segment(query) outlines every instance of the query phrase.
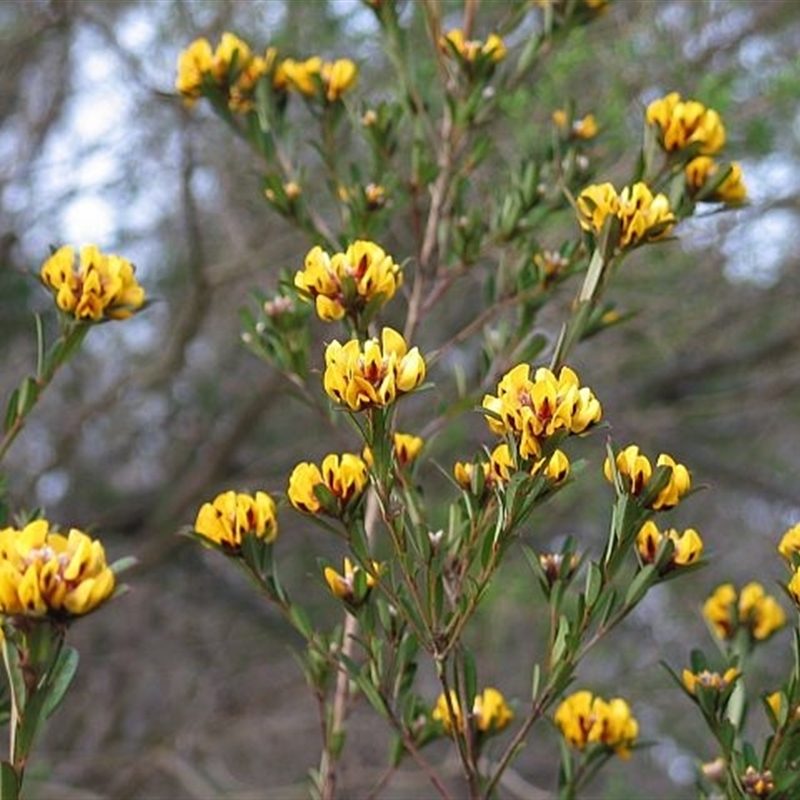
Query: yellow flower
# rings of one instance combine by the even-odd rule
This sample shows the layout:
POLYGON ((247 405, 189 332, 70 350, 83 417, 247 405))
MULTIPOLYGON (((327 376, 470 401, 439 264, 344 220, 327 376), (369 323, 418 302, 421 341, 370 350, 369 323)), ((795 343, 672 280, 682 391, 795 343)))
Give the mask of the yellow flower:
POLYGON ((61 310, 79 320, 98 322, 105 319, 126 319, 145 304, 145 292, 135 279, 135 270, 131 263, 118 255, 101 253, 95 245, 87 245, 81 248, 79 262, 76 268, 74 247, 62 246, 41 267, 41 280, 54 293, 56 303, 61 310))
POLYGON ((307 513, 315 514, 321 511, 337 515, 342 513, 347 506, 362 493, 368 480, 367 463, 356 454, 346 453, 341 455, 329 454, 322 461, 321 468, 309 462, 303 462, 297 465, 290 475, 287 496, 294 508, 307 513), (337 501, 337 509, 325 508, 317 495, 316 487, 323 486, 337 501))
POLYGON ((381 247, 370 241, 358 240, 349 246, 345 252, 331 255, 316 245, 306 256, 304 269, 297 272, 293 284, 306 295, 314 299, 318 316, 325 321, 340 320, 347 314, 355 315, 363 311, 369 303, 376 310, 384 305, 391 299, 402 284, 403 278, 401 269, 381 247))
POLYGON ((618 698, 606 701, 599 697, 594 697, 589 691, 583 690, 570 695, 560 704, 555 713, 554 719, 568 743, 577 749, 584 750, 588 744, 601 744, 610 749, 623 758, 629 758, 630 748, 635 742, 638 735, 638 724, 625 700, 618 698))
POLYGON ((454 728, 459 730, 463 730, 463 716, 461 712, 456 691, 450 690, 449 695, 451 708, 448 707, 447 699, 444 693, 439 696, 432 712, 432 719, 442 723, 445 733, 451 734, 454 728))
POLYGON ((620 248, 631 248, 648 241, 655 241, 669 234, 675 224, 675 219, 666 196, 661 193, 654 195, 646 183, 639 182, 625 188, 618 194, 611 183, 591 185, 582 191, 576 201, 579 217, 579 223, 584 230, 600 234, 608 217, 616 217, 620 222, 620 229, 617 243, 620 248))
POLYGON ((706 601, 703 608, 704 616, 711 625, 718 637, 722 639, 731 639, 740 627, 748 629, 754 640, 761 641, 766 640, 784 625, 786 621, 785 613, 775 598, 765 593, 762 585, 756 582, 751 582, 742 588, 741 592, 737 593, 733 585, 729 583, 719 586, 706 601))
POLYGON ((701 103, 693 100, 683 101, 678 93, 674 92, 654 101, 646 108, 646 122, 658 129, 660 143, 667 153, 695 146, 697 155, 714 155, 724 146, 726 137, 724 126, 718 113, 712 109, 708 109, 701 103))
POLYGON ((514 716, 513 712, 506 702, 501 692, 494 688, 488 687, 474 698, 473 712, 478 730, 485 733, 502 731, 512 721, 514 716))
POLYGON ((323 381, 326 393, 336 402, 356 412, 371 407, 382 407, 392 403, 401 395, 412 391, 423 382, 426 372, 425 361, 416 347, 409 350, 401 334, 390 328, 383 328, 380 339, 369 339, 362 345, 354 338, 343 345, 335 340, 327 346, 325 354, 326 366, 323 381))
MULTIPOLYGON (((500 691, 492 687, 488 687, 475 696, 472 713, 478 732, 490 734, 500 732, 513 720, 514 714, 500 691)), ((464 731, 464 721, 456 693, 452 689, 449 694, 452 711, 448 708, 447 700, 443 692, 438 698, 432 713, 432 718, 442 723, 445 733, 451 734, 454 728, 464 731)))
MULTIPOLYGON (((397 432, 393 434, 393 452, 398 466, 402 468, 414 461, 424 445, 424 440, 420 437, 409 434, 397 432)), ((374 462, 373 454, 370 448, 365 446, 363 453, 364 461, 371 467, 374 462)))
MULTIPOLYGON (((741 165, 736 161, 727 166, 728 174, 716 187, 711 194, 703 198, 709 201, 715 201, 733 205, 744 202, 747 198, 747 190, 743 180, 741 165)), ((693 193, 701 192, 708 183, 714 179, 719 172, 721 166, 709 156, 698 156, 690 161, 685 168, 685 173, 688 184, 693 193)))
POLYGON ((800 524, 799 522, 785 532, 778 546, 778 550, 781 556, 786 560, 791 563, 795 553, 800 553, 800 524))
POLYGON ((724 691, 728 687, 737 680, 741 673, 737 668, 731 667, 722 675, 716 672, 711 672, 707 670, 703 670, 699 673, 694 673, 690 670, 684 669, 682 675, 684 685, 691 694, 696 694, 697 687, 708 688, 712 688, 720 692, 724 691))
POLYGON ((531 381, 529 364, 520 364, 508 372, 498 383, 496 395, 485 395, 482 404, 489 413, 486 417, 490 430, 500 435, 511 433, 519 439, 520 444, 519 451, 522 458, 538 458, 541 454, 542 441, 558 433, 580 434, 600 420, 603 412, 600 403, 588 387, 581 387, 577 375, 567 367, 562 367, 557 378, 549 369, 542 367, 536 370, 531 381))
MULTIPOLYGON (((653 470, 647 457, 640 453, 638 446, 630 445, 617 454, 615 461, 617 470, 621 478, 626 491, 632 495, 637 496, 643 493, 652 475, 653 470)), ((668 483, 647 506, 655 510, 661 510, 670 508, 678 504, 691 487, 691 475, 684 465, 676 463, 672 457, 666 454, 660 454, 657 460, 657 466, 670 466, 671 472, 668 483)), ((607 457, 604 463, 604 474, 609 481, 613 480, 610 462, 607 457)))
POLYGON ((562 483, 569 475, 571 466, 568 458, 563 451, 556 449, 546 463, 542 460, 538 461, 534 466, 531 474, 538 474, 544 467, 544 474, 554 483, 562 483))
POLYGON ((276 79, 279 85, 285 84, 306 96, 312 96, 316 93, 317 81, 321 77, 322 60, 318 55, 299 62, 294 59, 285 59, 280 63, 276 79))
POLYGON ((212 72, 214 56, 212 48, 208 40, 204 38, 199 38, 190 44, 188 48, 180 53, 178 59, 176 85, 176 90, 185 97, 187 105, 193 105, 201 95, 204 76, 212 72))
POLYGON ((795 571, 786 588, 796 605, 800 608, 800 568, 795 570, 795 571))
POLYGON ((636 545, 641 558, 644 563, 653 563, 662 541, 667 538, 673 542, 674 546, 670 565, 681 566, 693 563, 700 559, 703 551, 703 542, 697 531, 691 528, 685 530, 681 533, 674 529, 659 531, 654 522, 650 520, 644 523, 637 536, 636 545))
MULTIPOLYGON (((356 574, 363 572, 360 566, 352 564, 349 558, 344 557, 343 575, 339 573, 331 567, 324 567, 324 578, 334 596, 348 603, 354 603, 357 599, 354 594, 356 574)), ((371 565, 373 571, 365 573, 366 594, 361 598, 357 598, 360 602, 366 599, 366 596, 376 583, 376 575, 380 574, 381 565, 377 562, 373 561, 371 565)))
POLYGON ((115 585, 115 575, 107 565, 103 545, 73 527, 66 536, 51 531, 47 520, 40 519, 26 525, 22 530, 7 528, 0 530, 0 614, 40 617, 50 614, 56 617, 86 614, 98 607, 112 595, 115 585))
POLYGON ((482 57, 492 62, 497 63, 506 58, 507 52, 502 38, 493 33, 488 36, 485 42, 478 40, 467 40, 462 29, 453 29, 440 38, 440 47, 445 54, 452 52, 450 46, 464 61, 472 63, 482 57))
POLYGON ((328 102, 334 102, 340 99, 343 94, 355 84, 357 76, 357 67, 350 59, 339 59, 335 61, 323 63, 320 72, 325 89, 325 97, 328 102))
POLYGON ((596 119, 593 114, 588 114, 581 119, 573 120, 568 131, 568 119, 567 112, 562 109, 559 109, 553 112, 552 117, 553 121, 556 126, 563 134, 579 139, 587 140, 595 137, 598 132, 598 127, 596 119))
POLYGON ((738 606, 740 622, 748 626, 756 640, 765 640, 784 625, 786 621, 785 613, 774 597, 765 593, 762 585, 756 582, 751 582, 743 587, 740 593, 738 606))
POLYGON ((490 485, 494 479, 490 470, 490 464, 486 462, 475 464, 471 462, 455 462, 453 471, 455 480, 461 488, 467 491, 471 490, 474 471, 477 468, 483 472, 484 485, 490 485))
POLYGON ((255 496, 229 490, 216 496, 213 501, 204 503, 199 510, 194 527, 195 532, 209 540, 228 549, 236 551, 240 549, 245 535, 252 534, 268 542, 274 541, 278 533, 275 502, 266 492, 256 492, 255 496))

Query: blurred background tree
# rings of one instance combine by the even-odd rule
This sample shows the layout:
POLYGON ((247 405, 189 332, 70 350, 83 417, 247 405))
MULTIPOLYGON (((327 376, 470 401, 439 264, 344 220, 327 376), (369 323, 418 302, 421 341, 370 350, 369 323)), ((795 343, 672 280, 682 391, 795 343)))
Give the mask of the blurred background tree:
MULTIPOLYGON (((87 661, 40 755, 42 797, 262 796, 266 785, 276 798, 302 793, 304 772, 315 752, 315 719, 281 625, 223 568, 174 535, 202 499, 234 483, 280 492, 295 460, 322 454, 318 434, 282 379, 266 370, 240 344, 238 313, 253 288, 272 290, 281 269, 297 269, 311 243, 270 210, 264 198, 260 163, 202 104, 189 112, 174 95, 175 58, 192 39, 232 29, 258 49, 272 43, 288 55, 348 56, 360 63, 359 95, 375 95, 387 65, 374 37, 373 17, 355 0, 301 2, 13 0, 0 5, 0 325, 5 355, 0 388, 12 387, 31 361, 31 312, 49 301, 31 275, 55 244, 92 242, 130 257, 155 304, 123 329, 103 328, 57 382, 9 456, 13 505, 45 505, 52 520, 94 528, 122 552, 137 552, 141 562, 130 597, 75 632, 87 661), (111 338, 116 358, 105 358, 111 338)), ((800 323, 795 312, 800 294, 800 126, 796 98, 800 72, 800 19, 791 0, 630 0, 613 4, 602 18, 553 52, 530 87, 502 100, 512 124, 495 134, 500 154, 534 146, 552 111, 572 100, 578 114, 595 113, 602 128, 593 173, 611 181, 629 173, 646 102, 673 89, 718 109, 728 126, 730 155, 742 161, 751 204, 740 211, 706 216, 680 228, 677 241, 632 257, 612 294, 619 310, 636 316, 577 352, 577 367, 602 400, 616 441, 672 452, 709 488, 684 509, 681 522, 701 530, 714 562, 678 599, 667 585, 594 661, 591 679, 600 690, 628 680, 645 737, 660 743, 609 774, 602 797, 632 797, 632 785, 654 798, 690 797, 694 753, 713 758, 657 662, 683 663, 694 640, 707 634, 696 608, 717 582, 777 578, 776 538, 797 519, 800 433, 800 323)), ((515 654, 531 648, 531 610, 520 606, 530 576, 510 570, 476 636, 498 652, 496 668, 511 689, 527 692, 529 676, 514 674, 515 654)), ((600 479, 596 494, 551 505, 545 536, 577 535, 589 543, 605 525, 600 479)), ((298 579, 309 580, 321 543, 293 519, 281 541, 298 579)), ((466 416, 441 436, 442 463, 459 440, 480 441, 482 426, 466 416)), ((517 763, 521 779, 543 786, 553 772, 540 753, 528 753, 517 763)), ((779 636, 759 663, 766 688, 788 658, 789 643, 779 636)), ((369 742, 344 778, 359 787, 359 770, 375 769, 384 755, 369 742)), ((486 31, 508 4, 485 2, 479 10, 486 31)), ((411 1, 402 13, 422 36, 425 25, 411 1)), ((393 230, 399 243, 408 221, 400 211, 393 230)), ((404 258, 403 244, 385 241, 386 249, 404 258)), ((461 3, 444 3, 458 25, 461 3)))

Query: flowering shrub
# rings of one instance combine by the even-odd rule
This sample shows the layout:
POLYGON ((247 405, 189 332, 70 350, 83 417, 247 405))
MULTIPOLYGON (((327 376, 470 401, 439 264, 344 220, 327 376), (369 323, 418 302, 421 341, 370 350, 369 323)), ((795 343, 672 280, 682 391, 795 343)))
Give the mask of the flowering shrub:
MULTIPOLYGON (((590 23, 608 9, 604 0, 544 0, 521 7, 504 32, 482 31, 476 4, 468 3, 463 26, 444 29, 438 4, 426 5, 430 35, 424 54, 438 80, 423 82, 415 70, 405 21, 394 1, 369 0, 396 80, 373 97, 349 58, 287 57, 270 47, 258 58, 251 45, 225 33, 216 51, 200 39, 179 56, 176 90, 190 104, 202 98, 263 160, 265 202, 310 239, 303 264, 290 264, 274 296, 258 295, 257 307, 245 310, 243 340, 252 351, 321 405, 329 421, 348 420, 355 434, 352 452, 327 454, 320 464, 304 459, 289 474, 284 498, 229 490, 201 508, 191 534, 241 567, 305 642, 299 660, 320 708, 321 756, 312 791, 328 800, 337 796, 350 707, 366 701, 393 736, 387 771, 369 795, 375 796, 403 760, 412 760, 443 798, 451 793, 425 749, 434 741, 452 743, 470 798, 493 797, 524 744, 548 723, 562 735, 556 791, 562 800, 577 797, 611 758, 630 759, 642 745, 635 709, 622 696, 607 700, 587 688, 566 694, 593 648, 633 612, 656 584, 692 576, 705 560, 701 533, 672 527, 666 515, 692 495, 690 468, 664 452, 653 463, 635 443, 621 448, 596 434, 608 421, 587 367, 581 377, 570 363, 579 346, 623 320, 607 299, 624 261, 636 250, 666 241, 703 201, 735 206, 747 198, 740 165, 721 161, 727 134, 717 111, 672 93, 648 105, 641 121, 643 143, 632 174, 620 191, 610 181, 589 182, 598 165, 593 146, 603 133, 602 109, 576 116, 573 103, 551 110, 550 148, 515 154, 511 181, 500 180, 488 127, 505 113, 500 98, 518 87, 564 30, 590 23), (549 611, 545 643, 533 658, 531 696, 515 699, 485 684, 466 632, 511 553, 525 557, 549 611), (330 628, 318 620, 280 579, 276 510, 283 506, 334 536, 342 568, 320 561, 319 582, 344 614, 344 623, 330 628), (611 488, 609 531, 600 550, 569 537, 558 550, 538 552, 529 520, 544 520, 547 499, 579 482, 587 469, 603 472, 611 488), (459 454, 441 497, 424 493, 420 478, 435 453, 436 435, 456 414, 471 408, 485 420, 491 440, 477 452, 459 454), (467 274, 482 287, 484 303, 467 325, 432 343, 425 325, 467 274), (446 365, 452 353, 482 352, 467 374, 450 378, 446 365), (403 414, 429 414, 420 436, 398 432, 403 414), (560 246, 542 246, 555 219, 569 232, 560 246), (415 677, 425 662, 438 682, 436 699, 415 677), (311 152, 323 168, 323 186, 304 176, 311 152), (539 314, 546 306, 562 318, 556 336, 538 335, 553 319, 539 314), (324 341, 314 342, 312 315, 324 323, 324 341), (563 307, 561 293, 574 282, 573 304, 563 307), (404 209, 412 219, 407 229, 396 223, 404 209)), ((721 753, 719 765, 698 772, 699 790, 709 797, 720 783, 730 797, 797 791, 799 748, 788 740, 800 699, 800 653, 794 674, 766 705, 776 733, 761 755, 743 739, 745 658, 787 622, 778 602, 753 583, 740 592, 723 586, 704 607, 710 627, 720 640, 723 663, 716 665, 697 649, 680 675, 666 665, 686 703, 697 707, 721 753)), ((800 537, 791 534, 780 545, 791 572, 785 591, 799 602, 800 537)))

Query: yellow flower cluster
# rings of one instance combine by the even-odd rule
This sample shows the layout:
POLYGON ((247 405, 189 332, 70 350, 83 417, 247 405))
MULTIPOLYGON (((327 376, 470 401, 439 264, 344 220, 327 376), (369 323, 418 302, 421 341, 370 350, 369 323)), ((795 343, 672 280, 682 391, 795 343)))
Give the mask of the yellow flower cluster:
POLYGON ((780 554, 786 561, 792 573, 792 577, 786 585, 786 589, 792 599, 799 608, 800 606, 800 523, 797 523, 786 531, 781 539, 778 546, 778 550, 780 554))
POLYGON ((755 640, 761 641, 767 639, 783 626, 786 621, 785 613, 774 597, 766 594, 762 585, 756 582, 751 582, 742 588, 739 594, 731 583, 721 584, 705 602, 703 608, 704 615, 718 637, 724 640, 732 639, 741 627, 748 629, 755 640))
POLYGON ((43 283, 54 293, 57 306, 65 313, 78 320, 98 322, 105 319, 126 319, 143 306, 145 299, 145 290, 136 281, 134 268, 130 262, 118 255, 101 253, 94 244, 81 247, 79 260, 76 265, 75 250, 70 246, 63 246, 42 264, 40 276, 43 283))
POLYGON ((482 407, 490 413, 485 415, 490 429, 498 435, 512 434, 518 439, 520 457, 527 459, 541 457, 543 442, 557 434, 580 434, 602 419, 602 407, 589 387, 581 387, 576 373, 566 366, 561 368, 558 376, 545 367, 537 368, 531 380, 529 364, 520 364, 510 370, 498 383, 496 395, 484 395, 482 407))
POLYGON ((356 338, 343 344, 335 340, 327 346, 325 354, 325 369, 323 382, 326 393, 336 402, 354 411, 390 405, 401 395, 412 391, 423 382, 426 372, 426 364, 417 347, 409 349, 401 334, 388 327, 382 330, 380 340, 373 338, 361 344, 356 338))
MULTIPOLYGON (((653 473, 653 469, 647 457, 640 453, 638 446, 630 445, 617 454, 615 461, 616 469, 623 481, 626 491, 632 495, 639 496, 644 492, 653 473)), ((687 468, 682 464, 676 463, 672 457, 667 454, 660 454, 655 466, 670 466, 671 473, 668 483, 648 505, 654 510, 662 510, 674 507, 691 488, 691 477, 687 468)), ((604 474, 609 481, 613 481, 613 474, 608 457, 604 463, 604 474)))
POLYGON ((739 669, 731 667, 722 675, 716 672, 711 672, 708 670, 703 670, 697 674, 688 669, 684 669, 682 675, 683 684, 691 694, 696 694, 697 688, 710 688, 715 690, 721 692, 733 684, 741 674, 739 669))
POLYGON ((554 720, 569 744, 579 750, 585 749, 587 745, 600 744, 609 748, 622 758, 628 758, 638 735, 638 724, 625 700, 618 698, 606 701, 586 690, 574 693, 561 702, 555 713, 554 720))
POLYGON ((657 128, 661 145, 668 152, 694 147, 697 154, 704 155, 712 155, 720 151, 725 143, 726 135, 724 126, 718 113, 695 100, 683 101, 679 93, 674 92, 650 103, 646 110, 646 121, 657 128))
POLYGON ((254 55, 249 45, 232 33, 224 32, 215 50, 206 38, 195 39, 186 50, 179 53, 175 89, 185 98, 187 105, 192 105, 202 96, 204 87, 208 84, 215 86, 227 96, 230 109, 239 112, 248 111, 252 106, 252 100, 258 80, 272 69, 277 55, 275 48, 267 48, 264 57, 254 55))
POLYGON ((76 529, 71 529, 66 536, 51 531, 47 520, 39 519, 28 524, 21 530, 9 527, 0 530, 0 614, 42 617, 49 614, 58 617, 82 615, 94 610, 112 595, 115 585, 115 576, 107 564, 102 544, 76 529))
MULTIPOLYGON (((496 733, 506 728, 513 719, 514 714, 500 691, 491 687, 487 687, 475 697, 473 705, 472 714, 477 730, 482 733, 496 733)), ((446 734, 451 735, 454 729, 464 732, 464 721, 457 695, 452 689, 449 694, 450 698, 450 709, 444 692, 439 696, 432 712, 432 718, 441 723, 446 734)))
MULTIPOLYGON (((361 566, 355 565, 346 556, 343 563, 343 575, 331 567, 324 567, 324 578, 334 596, 348 603, 354 603, 357 599, 355 595, 355 585, 356 575, 362 572, 361 566)), ((365 572, 365 583, 367 592, 376 585, 376 575, 380 573, 381 565, 377 562, 373 561, 371 565, 373 573, 365 572)), ((363 601, 365 597, 359 599, 363 601)))
MULTIPOLYGON (((514 469, 513 460, 507 443, 501 443, 491 452, 489 461, 477 465, 483 472, 484 486, 491 487, 507 483, 513 475, 514 469)), ((569 476, 570 466, 569 459, 563 451, 555 450, 549 459, 540 459, 534 463, 530 475, 544 473, 549 480, 556 484, 563 482, 569 476)), ((459 486, 468 491, 472 488, 472 482, 473 474, 476 464, 472 462, 456 462, 454 466, 454 477, 459 486)))
MULTIPOLYGON (((747 198, 747 190, 744 183, 741 165, 737 162, 733 162, 727 167, 728 173, 709 195, 702 198, 711 202, 721 202, 732 205, 744 202, 747 198)), ((685 168, 685 173, 688 186, 693 193, 701 192, 707 185, 715 181, 721 167, 715 160, 708 156, 698 156, 690 161, 685 168)))
POLYGON ((257 492, 255 496, 230 490, 217 495, 213 501, 204 503, 199 510, 194 527, 196 533, 216 544, 237 552, 241 547, 245 535, 252 534, 268 543, 274 541, 278 533, 275 502, 266 492, 257 492))
POLYGON ((203 94, 206 87, 213 86, 227 97, 229 108, 236 112, 248 112, 252 107, 256 85, 262 77, 271 74, 272 86, 279 91, 293 90, 310 97, 319 94, 327 102, 335 102, 356 83, 357 67, 350 59, 340 59, 327 63, 317 56, 301 61, 286 59, 278 62, 276 48, 268 47, 263 57, 254 54, 248 44, 232 33, 224 32, 215 50, 206 38, 199 38, 178 55, 176 89, 185 99, 188 105, 193 105, 203 94))
POLYGON ((357 79, 357 67, 350 59, 338 59, 332 62, 323 61, 318 55, 305 60, 285 59, 278 65, 275 75, 275 84, 277 89, 292 89, 307 97, 313 97, 321 90, 322 95, 326 101, 331 103, 341 99, 344 93, 354 86, 357 79))
POLYGON ((504 43, 501 37, 493 33, 488 36, 485 42, 480 40, 467 39, 462 29, 453 29, 441 37, 439 43, 440 47, 446 55, 454 51, 460 58, 469 63, 473 63, 480 59, 484 59, 497 64, 506 57, 507 53, 504 43))
POLYGON ((341 455, 329 454, 322 461, 321 468, 312 463, 302 462, 295 467, 290 475, 287 496, 293 507, 301 511, 312 514, 323 512, 338 515, 356 498, 363 492, 368 480, 367 464, 356 454, 346 453, 341 455), (335 507, 328 508, 320 498, 317 487, 323 487, 335 500, 335 507))
POLYGON ((403 274, 398 264, 377 244, 364 240, 357 240, 344 251, 331 255, 317 245, 306 255, 304 269, 297 272, 294 279, 295 287, 314 300, 318 316, 325 321, 341 320, 346 314, 358 314, 370 303, 376 310, 391 299, 402 284, 403 274))
POLYGON ((580 226, 585 230, 598 234, 602 231, 607 219, 613 217, 619 220, 620 228, 616 244, 620 249, 631 248, 645 242, 659 240, 670 233, 676 221, 666 195, 661 193, 654 195, 646 183, 640 182, 624 188, 619 194, 610 182, 594 184, 584 189, 577 199, 580 226))
POLYGON ((637 536, 636 543, 639 554, 644 563, 651 563, 655 561, 657 553, 662 541, 668 539, 673 542, 674 548, 669 565, 680 566, 691 564, 699 560, 702 555, 704 546, 702 539, 696 530, 689 528, 680 533, 674 529, 660 531, 652 520, 648 520, 642 527, 637 536))

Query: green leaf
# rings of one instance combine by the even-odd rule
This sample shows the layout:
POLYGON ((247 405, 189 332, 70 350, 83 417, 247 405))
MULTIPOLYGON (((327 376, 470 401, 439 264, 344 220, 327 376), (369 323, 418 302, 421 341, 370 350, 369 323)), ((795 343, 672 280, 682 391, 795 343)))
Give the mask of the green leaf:
POLYGON ((3 800, 18 800, 20 787, 16 771, 9 762, 4 761, 0 763, 0 797, 3 800))
POLYGON ((591 562, 588 567, 586 577, 586 585, 584 594, 587 607, 592 610, 600 594, 603 583, 602 571, 598 563, 591 562))
POLYGON ((632 606, 638 603, 657 580, 658 574, 654 564, 648 564, 637 573, 628 588, 625 599, 625 606, 632 606))
POLYGON ((477 692, 477 670, 474 657, 470 651, 466 650, 463 656, 463 661, 466 701, 466 707, 472 709, 477 692))
POLYGON ((49 718, 60 705, 76 674, 79 662, 79 655, 77 650, 71 647, 65 647, 60 653, 50 673, 46 689, 46 696, 42 706, 43 719, 49 718))

